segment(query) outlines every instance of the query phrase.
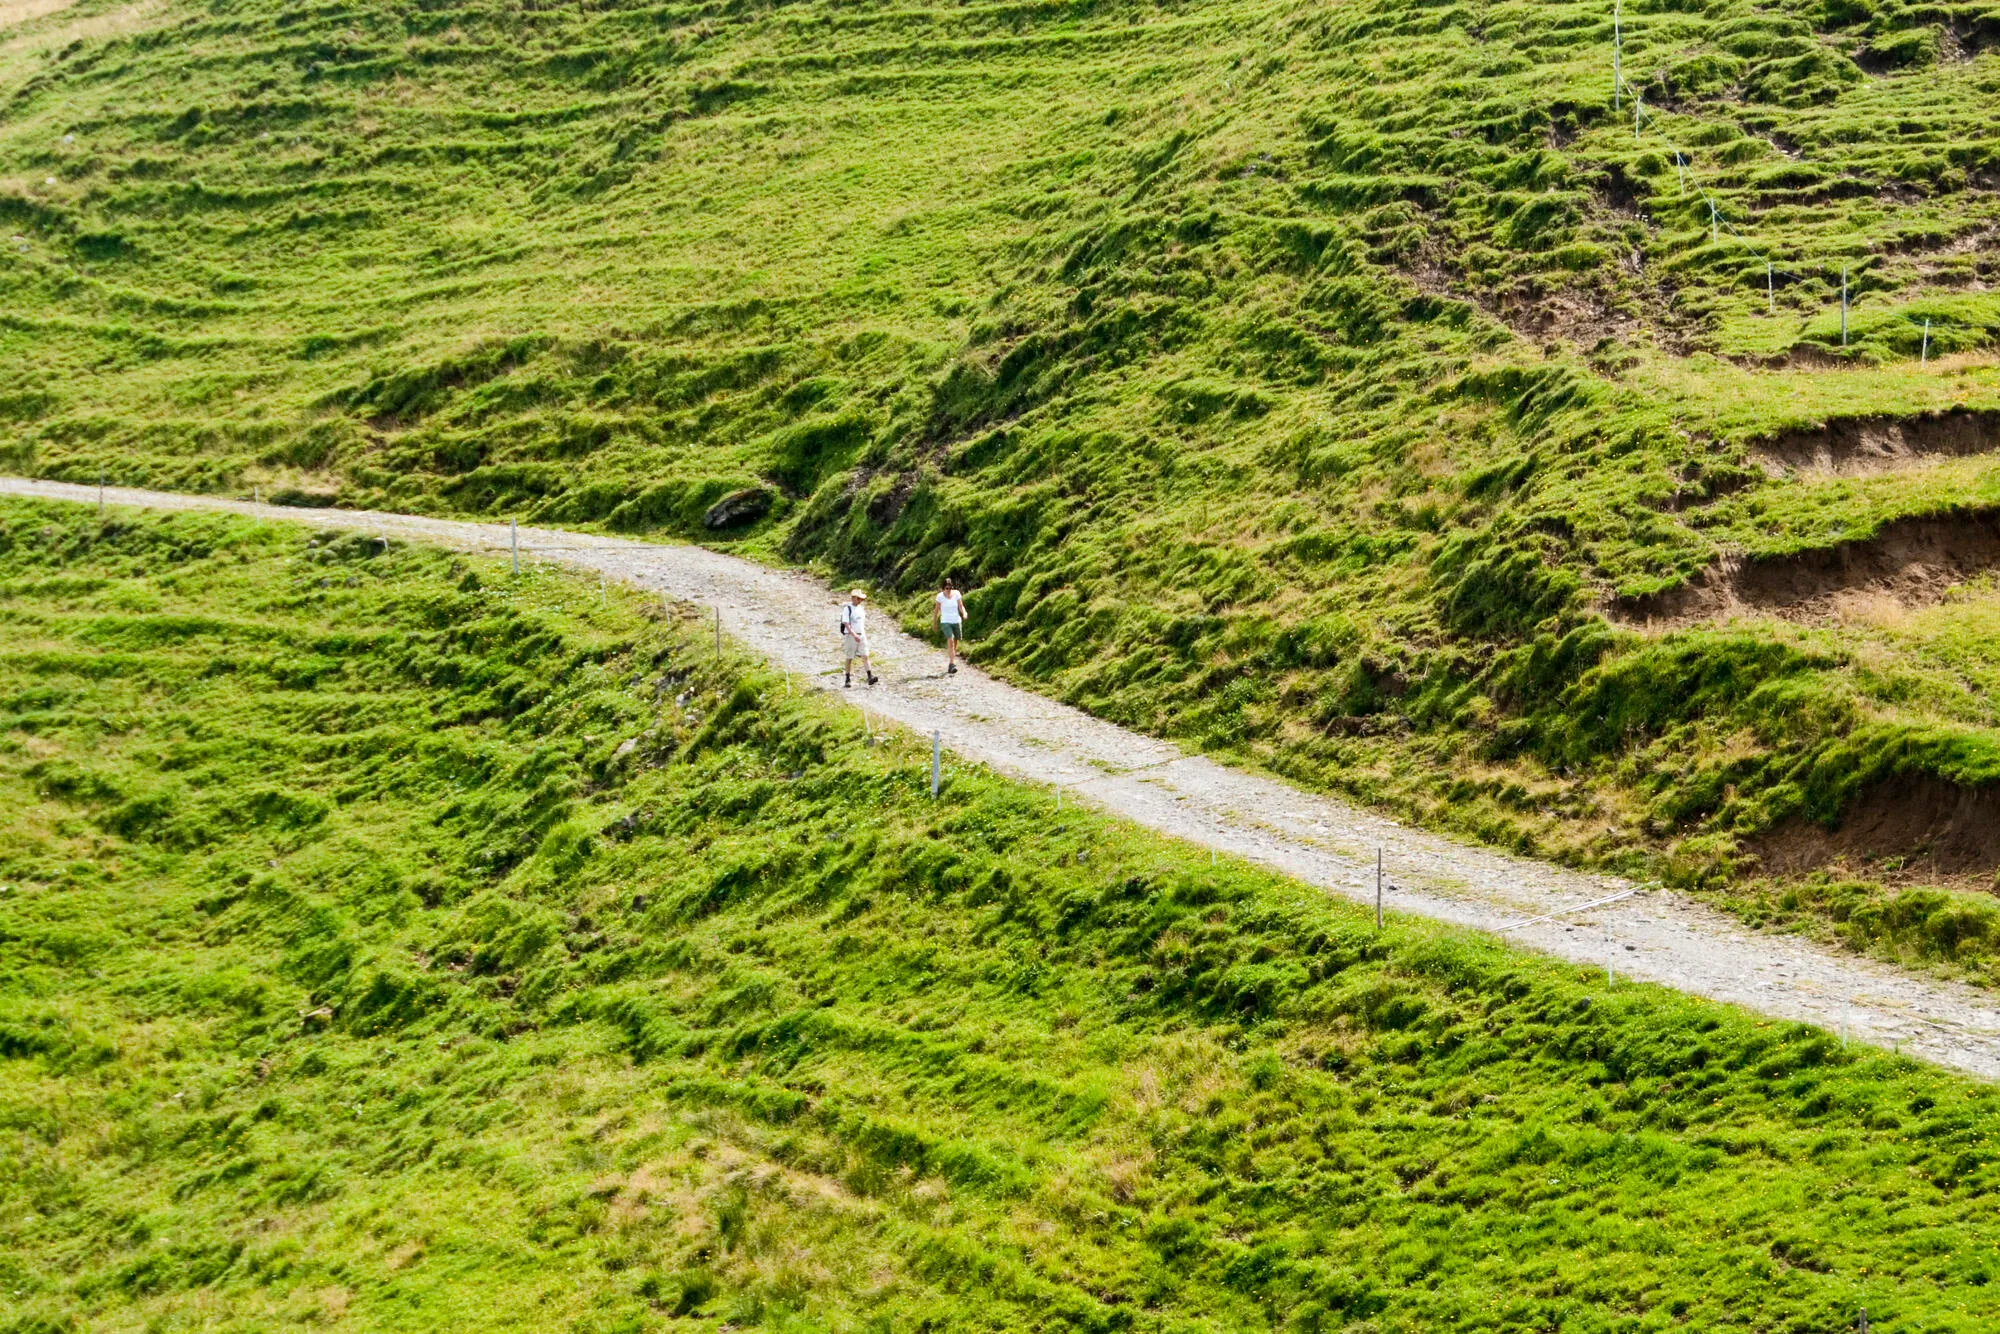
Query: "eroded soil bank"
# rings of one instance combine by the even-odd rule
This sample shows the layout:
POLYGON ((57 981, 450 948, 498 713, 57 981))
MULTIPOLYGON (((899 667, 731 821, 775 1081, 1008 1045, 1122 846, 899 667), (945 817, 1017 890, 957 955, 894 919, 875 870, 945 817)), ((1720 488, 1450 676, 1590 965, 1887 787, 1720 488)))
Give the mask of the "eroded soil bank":
POLYGON ((2000 412, 1956 408, 1947 412, 1905 417, 1869 416, 1831 419, 1821 427, 1790 432, 1752 443, 1752 454, 1780 476, 1787 470, 1823 476, 1863 476, 1898 471, 1938 458, 1955 458, 2000 451, 2000 412))
POLYGON ((1807 624, 1839 618, 1845 604, 1857 599, 1886 599, 1907 609, 1935 604, 1953 589, 2000 566, 2000 511, 1982 508, 1894 520, 1870 536, 1817 549, 1772 556, 1726 556, 1680 585, 1644 596, 1618 599, 1611 608, 1614 619, 1640 628, 1668 629, 1741 615, 1767 615, 1807 624))
POLYGON ((1806 821, 1792 822, 1754 841, 1753 846, 1767 871, 1781 875, 1801 875, 1827 866, 1876 867, 1893 860, 1899 872, 1937 881, 1969 875, 1988 885, 2000 857, 2000 791, 1971 789, 1925 775, 1895 777, 1865 790, 1850 801, 1834 829, 1806 821))

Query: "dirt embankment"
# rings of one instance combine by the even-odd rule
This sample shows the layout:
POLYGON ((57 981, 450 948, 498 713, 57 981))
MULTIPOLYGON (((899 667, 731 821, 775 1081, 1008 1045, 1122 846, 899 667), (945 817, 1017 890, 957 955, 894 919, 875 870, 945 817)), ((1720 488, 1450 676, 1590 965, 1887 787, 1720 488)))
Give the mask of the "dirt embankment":
POLYGON ((1784 433, 1752 444, 1753 455, 1771 472, 1777 475, 1793 472, 1822 476, 1862 476, 1897 471, 1934 458, 1962 457, 2000 451, 2000 411, 1958 408, 1941 413, 1899 418, 1873 416, 1831 419, 1820 427, 1784 433))
POLYGON ((1894 520, 1869 537, 1784 555, 1722 558, 1681 585, 1652 594, 1617 599, 1609 609, 1613 619, 1636 626, 1661 629, 1743 615, 1773 615, 1794 621, 1817 622, 1838 618, 1846 604, 1887 599, 1902 607, 1920 607, 1940 601, 1950 589, 2000 566, 2000 509, 1982 509, 1916 517, 1894 520))
POLYGON ((2000 789, 1967 788, 1928 775, 1894 777, 1853 798, 1835 830, 1802 820, 1777 828, 1751 844, 1768 872, 1781 875, 1803 874, 1826 866, 1843 865, 1878 874, 1885 859, 1898 859, 1897 873, 1928 881, 1975 874, 1983 883, 2000 864, 2000 789))

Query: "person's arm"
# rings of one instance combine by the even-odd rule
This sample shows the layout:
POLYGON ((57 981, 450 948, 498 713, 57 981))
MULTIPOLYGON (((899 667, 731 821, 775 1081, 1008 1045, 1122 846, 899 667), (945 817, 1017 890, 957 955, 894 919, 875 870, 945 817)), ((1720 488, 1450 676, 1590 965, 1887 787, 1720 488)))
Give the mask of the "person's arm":
POLYGON ((933 625, 935 631, 941 623, 942 601, 938 598, 934 598, 934 606, 933 625))

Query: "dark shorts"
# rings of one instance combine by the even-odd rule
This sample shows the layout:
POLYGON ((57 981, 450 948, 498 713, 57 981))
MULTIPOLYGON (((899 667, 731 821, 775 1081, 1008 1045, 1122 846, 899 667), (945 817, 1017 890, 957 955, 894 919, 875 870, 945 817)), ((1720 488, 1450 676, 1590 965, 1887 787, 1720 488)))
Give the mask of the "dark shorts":
POLYGON ((962 624, 957 622, 940 622, 939 626, 942 638, 947 641, 958 640, 962 638, 962 624))

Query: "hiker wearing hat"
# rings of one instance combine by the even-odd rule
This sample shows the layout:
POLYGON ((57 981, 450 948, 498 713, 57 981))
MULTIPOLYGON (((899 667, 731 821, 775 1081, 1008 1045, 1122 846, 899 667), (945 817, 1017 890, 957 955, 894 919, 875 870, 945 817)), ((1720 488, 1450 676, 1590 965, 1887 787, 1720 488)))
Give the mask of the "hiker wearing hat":
POLYGON ((853 662, 857 658, 861 660, 867 684, 874 685, 878 679, 871 669, 866 631, 865 606, 868 597, 862 589, 852 589, 849 601, 841 607, 840 626, 845 654, 844 687, 851 687, 853 662))
POLYGON ((956 654, 962 635, 962 628, 965 614, 963 597, 956 589, 951 579, 945 578, 934 600, 934 626, 942 635, 947 653, 946 675, 957 673, 956 654))

